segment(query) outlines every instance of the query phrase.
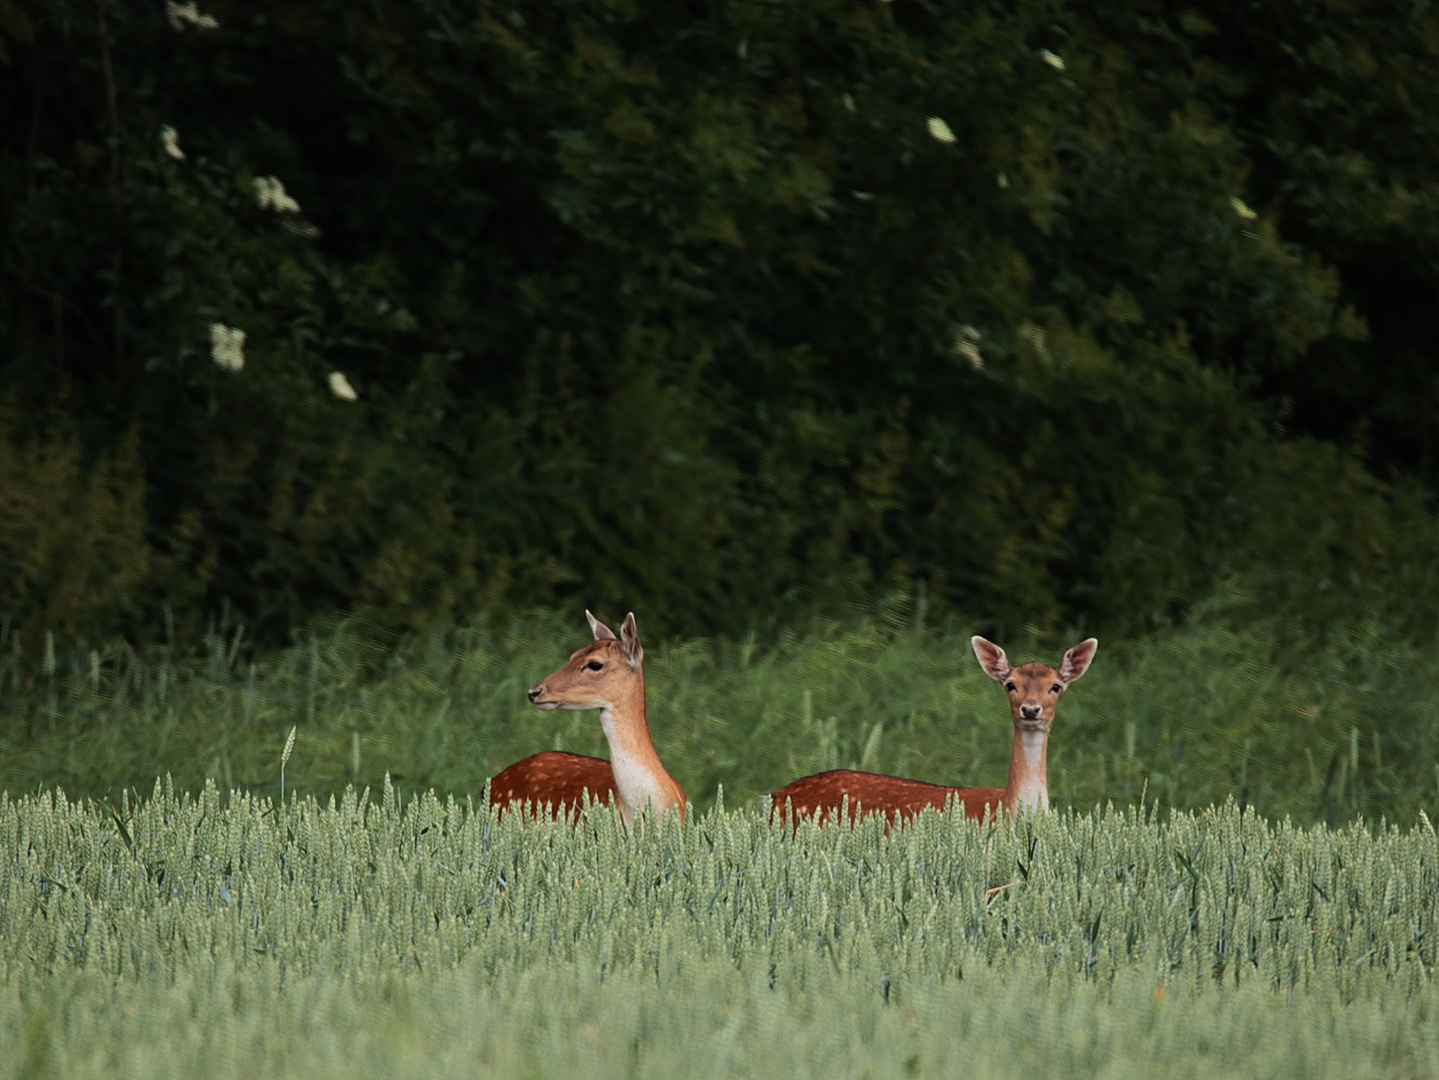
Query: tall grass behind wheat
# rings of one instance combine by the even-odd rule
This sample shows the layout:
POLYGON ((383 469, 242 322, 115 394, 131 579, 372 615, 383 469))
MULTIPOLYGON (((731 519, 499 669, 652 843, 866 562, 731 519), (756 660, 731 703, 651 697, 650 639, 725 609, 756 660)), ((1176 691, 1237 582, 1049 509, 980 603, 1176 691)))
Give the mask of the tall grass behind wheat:
MULTIPOLYGON (((526 617, 389 640, 355 622, 339 622, 266 659, 246 660, 242 627, 222 627, 195 651, 71 648, 24 651, 13 634, 0 644, 0 789, 18 792, 57 784, 73 794, 117 796, 166 774, 190 791, 212 778, 224 789, 278 790, 281 750, 292 726, 299 727, 285 782, 300 792, 321 793, 393 780, 401 790, 478 795, 488 777, 518 758, 549 747, 607 756, 596 713, 533 710, 524 693, 589 638, 582 619, 538 612, 526 617)), ((1439 810, 1439 659, 1367 622, 1314 643, 1284 642, 1262 626, 1235 628, 1214 617, 1139 640, 1104 639, 1092 670, 1062 698, 1049 749, 1050 796, 1058 805, 1082 808, 1147 800, 1186 810, 1234 799, 1270 815, 1339 823, 1359 815, 1411 822, 1419 809, 1439 810)), ((922 628, 884 615, 778 635, 770 641, 645 641, 650 727, 665 764, 699 808, 711 805, 721 785, 733 806, 807 773, 833 767, 869 769, 959 785, 1003 785, 1013 738, 1003 694, 974 662, 967 627, 922 628)), ((1003 642, 1013 660, 1056 661, 1076 636, 1030 635, 1003 642)))

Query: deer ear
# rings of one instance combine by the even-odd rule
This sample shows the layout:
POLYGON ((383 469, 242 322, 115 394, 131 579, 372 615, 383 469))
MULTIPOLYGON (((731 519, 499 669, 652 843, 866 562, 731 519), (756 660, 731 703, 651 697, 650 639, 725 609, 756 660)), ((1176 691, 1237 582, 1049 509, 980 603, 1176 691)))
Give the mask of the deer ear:
POLYGON ((616 635, 603 623, 598 620, 586 609, 585 614, 591 628, 595 640, 600 641, 611 640, 609 641, 617 640, 616 635))
POLYGON ((1011 672, 1011 666, 1003 649, 982 637, 975 635, 971 640, 972 646, 981 667, 990 677, 1000 682, 1007 680, 1011 672))
POLYGON ((627 615, 622 627, 620 639, 622 652, 631 667, 639 667, 643 659, 643 649, 639 639, 635 618, 632 612, 627 615))
POLYGON ((1090 665, 1097 649, 1097 639, 1089 638, 1073 647, 1065 653, 1060 669, 1060 680, 1066 687, 1084 674, 1090 665))

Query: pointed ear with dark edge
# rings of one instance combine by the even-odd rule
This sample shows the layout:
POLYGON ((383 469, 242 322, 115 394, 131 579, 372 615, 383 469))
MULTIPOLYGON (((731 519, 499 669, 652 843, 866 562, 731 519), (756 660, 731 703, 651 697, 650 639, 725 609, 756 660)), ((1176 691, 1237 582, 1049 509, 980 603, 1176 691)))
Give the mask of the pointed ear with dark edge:
POLYGON ((1002 683, 1008 679, 1011 672, 1011 667, 1004 650, 981 636, 975 635, 971 640, 972 646, 981 667, 990 677, 1002 683))
POLYGON ((632 612, 627 615, 622 627, 620 638, 621 648, 627 662, 633 667, 639 667, 643 659, 643 649, 639 639, 635 617, 632 612))
POLYGON ((1090 666, 1098 645, 1097 639, 1089 638, 1073 647, 1065 653, 1060 669, 1060 680, 1066 686, 1080 678, 1090 666))
POLYGON ((585 614, 591 628, 595 640, 599 641, 610 640, 617 640, 616 635, 603 623, 598 620, 586 609, 585 614))

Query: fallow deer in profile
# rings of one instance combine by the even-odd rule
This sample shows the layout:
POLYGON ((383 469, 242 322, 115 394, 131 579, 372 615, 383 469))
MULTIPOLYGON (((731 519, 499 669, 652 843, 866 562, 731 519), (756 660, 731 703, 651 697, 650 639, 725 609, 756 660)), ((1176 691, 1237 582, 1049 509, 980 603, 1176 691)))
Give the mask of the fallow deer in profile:
POLYGON ((889 825, 909 819, 928 807, 943 810, 953 800, 961 805, 966 816, 980 820, 988 809, 991 817, 1013 816, 1021 810, 1049 810, 1046 769, 1047 742, 1059 696, 1088 669, 1097 648, 1097 639, 1088 639, 1067 650, 1058 669, 1035 661, 1012 668, 1002 648, 977 635, 971 642, 982 669, 1005 687, 1010 702, 1014 736, 1008 782, 1004 788, 965 788, 944 786, 891 776, 845 770, 833 770, 801 778, 771 794, 771 809, 783 823, 788 807, 796 818, 814 816, 821 823, 839 815, 846 801, 851 819, 857 814, 882 814, 889 825))
POLYGON ((512 764, 490 781, 490 803, 503 808, 519 804, 576 817, 587 793, 591 800, 616 805, 627 825, 646 804, 655 816, 674 810, 683 821, 686 806, 684 792, 663 768, 651 740, 646 717, 642 650, 633 613, 627 614, 619 637, 586 610, 595 641, 572 654, 566 664, 527 692, 530 701, 541 709, 601 710, 601 724, 609 745, 611 761, 558 751, 542 752, 512 764))

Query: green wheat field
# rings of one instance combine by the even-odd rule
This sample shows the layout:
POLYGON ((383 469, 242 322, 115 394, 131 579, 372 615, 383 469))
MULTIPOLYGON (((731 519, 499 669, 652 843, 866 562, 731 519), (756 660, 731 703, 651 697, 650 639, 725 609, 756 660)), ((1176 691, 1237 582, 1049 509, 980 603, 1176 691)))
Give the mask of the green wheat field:
MULTIPOLYGON (((595 715, 533 711, 522 694, 587 638, 577 620, 543 616, 393 642, 342 622, 261 663, 242 661, 242 630, 222 627, 195 650, 0 649, 0 1077, 730 1077, 1211 1077, 1439 1076, 1439 961, 1433 660, 1360 631, 1281 652, 1272 634, 1197 623, 1137 642, 1103 642, 1093 670, 1064 697, 1051 743, 1050 791, 1060 811, 1003 828, 930 813, 903 831, 770 828, 756 796, 808 770, 852 765, 952 783, 1002 784, 1010 742, 1004 698, 969 654, 966 628, 925 628, 883 615, 765 642, 646 642, 651 724, 661 756, 691 797, 691 819, 624 830, 606 808, 591 809, 578 827, 493 818, 484 801, 484 779, 516 757, 549 747, 602 753, 595 715), (280 792, 281 753, 292 727, 297 733, 280 792)), ((1055 660, 1068 641, 1036 634, 1005 644, 1013 658, 1055 660)))
POLYGON ((626 834, 607 810, 592 811, 579 827, 528 824, 434 796, 269 800, 207 788, 194 799, 157 786, 147 799, 104 807, 47 794, 0 803, 7 864, 0 889, 0 971, 10 1000, 0 1019, 0 1076, 779 1076, 1432 1076, 1439 1072, 1439 1001, 1434 982, 1439 855, 1434 829, 1301 829, 1228 808, 1191 815, 1123 811, 1053 816, 999 829, 933 813, 888 839, 877 828, 773 831, 756 811, 714 808, 682 828, 654 824, 626 834))

